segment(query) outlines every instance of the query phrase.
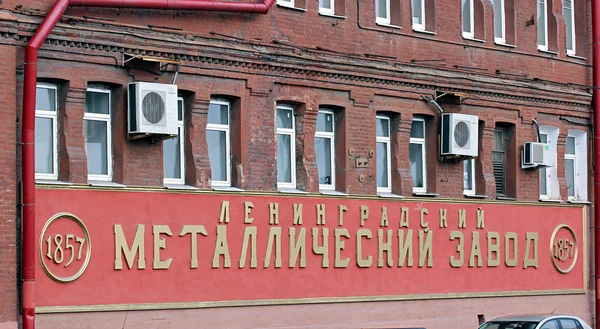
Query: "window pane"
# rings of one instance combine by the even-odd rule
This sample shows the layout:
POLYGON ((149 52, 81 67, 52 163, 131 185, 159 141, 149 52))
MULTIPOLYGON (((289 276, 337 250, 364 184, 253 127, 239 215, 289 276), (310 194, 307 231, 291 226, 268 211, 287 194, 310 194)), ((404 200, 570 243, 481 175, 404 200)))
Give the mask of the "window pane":
POLYGON ((178 103, 178 121, 183 121, 183 110, 184 102, 181 100, 179 100, 178 103))
POLYGON ((577 329, 578 327, 578 325, 576 321, 572 319, 560 319, 560 322, 562 326, 562 329, 577 329))
POLYGON ((316 157, 319 176, 319 184, 332 184, 332 170, 331 147, 331 138, 315 138, 315 151, 316 157))
POLYGON ((575 176, 574 159, 565 159, 566 181, 567 179, 568 195, 569 197, 575 196, 575 176))
POLYGON ((558 322, 556 320, 552 320, 550 321, 545 323, 541 328, 542 329, 558 329, 558 322))
POLYGON ((421 25, 423 24, 422 13, 422 0, 412 0, 412 7, 413 25, 421 25))
POLYGON ((411 143, 409 147, 410 168, 413 180, 413 187, 424 187, 423 170, 423 144, 413 144, 411 143))
POLYGON ((376 0, 377 2, 377 17, 387 19, 388 15, 387 10, 387 1, 390 1, 388 0, 376 0))
POLYGON ((319 6, 322 8, 331 9, 331 0, 320 0, 321 5, 319 6))
POLYGON ((103 121, 84 120, 84 125, 85 145, 87 156, 88 174, 103 175, 108 175, 107 167, 107 122, 103 121))
POLYGON ((387 143, 378 142, 376 146, 377 146, 376 155, 377 153, 377 187, 388 187, 388 171, 389 173, 388 164, 387 143))
POLYGON ((226 132, 224 131, 206 130, 206 137, 208 146, 209 156, 211 171, 211 177, 213 181, 227 181, 227 159, 226 132))
POLYGON ((494 34, 495 38, 499 38, 504 39, 503 24, 503 16, 504 16, 502 4, 503 0, 493 0, 494 20, 494 34))
POLYGON ((317 131, 329 132, 333 132, 333 114, 329 113, 319 113, 317 117, 317 131))
POLYGON ((164 150, 163 155, 164 177, 165 178, 181 179, 181 163, 180 144, 181 128, 179 128, 177 137, 173 139, 168 139, 163 142, 163 148, 164 150))
POLYGON ((109 110, 110 94, 108 93, 88 91, 86 94, 85 113, 105 114, 109 114, 109 110))
POLYGON ((413 121, 412 124, 410 137, 415 138, 424 138, 424 121, 419 121, 413 121))
POLYGON ((472 33, 471 28, 471 4, 470 0, 462 0, 462 31, 466 33, 472 33))
POLYGON ((286 135, 278 134, 277 137, 277 182, 292 183, 292 176, 291 172, 292 168, 291 163, 291 135, 286 135))
POLYGON ((493 141, 493 150, 498 151, 502 151, 504 150, 503 143, 503 131, 499 130, 495 130, 494 132, 493 141))
POLYGON ((287 109, 277 108, 277 128, 283 128, 292 129, 293 127, 293 111, 289 109, 287 109))
POLYGON ((567 138, 566 145, 566 154, 574 155, 576 154, 575 149, 575 137, 568 136, 567 138))
POLYGON ((54 173, 53 149, 54 151, 53 138, 54 133, 53 130, 53 119, 49 118, 43 118, 35 117, 35 123, 36 127, 35 132, 35 173, 54 173))
POLYGON ((464 190, 474 190, 472 177, 473 165, 472 167, 473 161, 471 160, 465 160, 464 163, 464 170, 463 174, 464 186, 464 190))
POLYGON ((44 88, 39 88, 39 86, 36 90, 36 110, 56 111, 56 90, 52 89, 44 88))
POLYGON ((563 0, 563 15, 565 20, 566 30, 566 41, 567 49, 569 50, 573 50, 573 28, 572 5, 572 1, 570 0, 563 0))
POLYGON ((545 1, 547 0, 537 0, 537 16, 538 41, 538 45, 540 45, 545 46, 546 44, 546 14, 545 1))
POLYGON ((540 170, 540 194, 543 195, 548 195, 547 188, 547 168, 545 167, 541 167, 540 170))
POLYGON ((376 129, 376 135, 378 136, 389 137, 389 120, 387 119, 377 118, 376 129))
POLYGON ((212 103, 209 106, 208 121, 209 122, 207 123, 228 125, 228 105, 218 104, 212 103))

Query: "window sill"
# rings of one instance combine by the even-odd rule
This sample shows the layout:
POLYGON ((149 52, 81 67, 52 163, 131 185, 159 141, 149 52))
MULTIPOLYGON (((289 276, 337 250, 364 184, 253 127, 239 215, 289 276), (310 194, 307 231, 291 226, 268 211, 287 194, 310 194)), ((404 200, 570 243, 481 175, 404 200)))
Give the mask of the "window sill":
POLYGON ((293 188, 280 188, 277 190, 281 193, 298 194, 308 194, 308 192, 300 190, 293 188))
POLYGON ((223 191, 238 192, 242 192, 245 190, 236 187, 226 186, 212 186, 211 188, 216 191, 223 191))
POLYGON ((126 187, 126 185, 121 184, 109 181, 99 181, 92 180, 88 181, 88 183, 90 186, 97 187, 126 187))
POLYGON ((197 188, 196 187, 182 184, 164 184, 163 186, 168 189, 179 190, 197 190, 197 188))
POLYGON ((497 196, 496 199, 496 200, 509 201, 514 201, 518 200, 516 198, 508 197, 497 196))
POLYGON ((36 179, 35 182, 35 184, 42 185, 62 185, 66 186, 73 185, 73 184, 69 182, 65 182, 56 180, 52 180, 36 179))
POLYGON ((292 6, 283 4, 279 4, 278 2, 277 6, 279 7, 295 10, 305 12, 308 10, 303 8, 299 8, 292 6))
POLYGON ((463 36, 461 37, 465 40, 474 41, 476 42, 485 43, 485 40, 477 39, 473 37, 467 37, 463 36))
POLYGON ((376 22, 376 25, 384 27, 399 29, 403 29, 402 28, 401 26, 394 25, 387 23, 376 22))
POLYGON ((415 196, 422 197, 436 197, 440 195, 437 193, 419 192, 413 192, 414 197, 415 196))
POLYGON ((427 34, 434 35, 438 34, 435 32, 422 29, 417 29, 413 28, 412 30, 415 32, 427 34))
POLYGON ((404 196, 399 195, 388 192, 381 192, 383 193, 378 193, 378 196, 382 198, 391 198, 404 199, 404 196))
POLYGON ((341 19, 347 19, 347 16, 343 16, 327 13, 323 12, 319 12, 319 15, 322 16, 334 18, 341 19))
POLYGON ((348 194, 341 192, 333 190, 320 190, 319 192, 323 195, 327 195, 344 196, 348 196, 348 194))
POLYGON ((568 200, 567 203, 578 204, 591 204, 591 202, 589 201, 572 200, 571 200, 568 200))
POLYGON ((481 199, 489 198, 488 197, 487 195, 475 194, 464 194, 463 193, 464 197, 468 198, 481 199))
POLYGON ((556 52, 551 51, 538 48, 539 53, 540 52, 549 54, 554 55, 558 55, 559 53, 558 51, 556 52))
POLYGON ((586 57, 578 56, 574 54, 568 54, 567 52, 567 56, 569 57, 578 59, 583 60, 587 60, 587 58, 586 57))
POLYGON ((539 201, 542 202, 557 203, 561 203, 564 201, 556 199, 552 199, 540 198, 539 201))
POLYGON ((494 43, 499 46, 507 47, 512 48, 516 48, 516 45, 513 45, 505 43, 497 42, 495 41, 494 43))

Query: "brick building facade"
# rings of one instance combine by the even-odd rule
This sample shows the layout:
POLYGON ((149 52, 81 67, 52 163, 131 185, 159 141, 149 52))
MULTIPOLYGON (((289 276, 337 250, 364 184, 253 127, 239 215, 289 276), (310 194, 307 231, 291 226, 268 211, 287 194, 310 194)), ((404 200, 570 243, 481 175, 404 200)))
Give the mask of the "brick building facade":
MULTIPOLYGON (((167 190, 171 193, 263 193, 269 196, 292 195, 334 198, 389 198, 391 204, 405 200, 504 204, 508 202, 583 207, 584 217, 591 218, 592 185, 591 74, 591 24, 589 1, 543 0, 532 2, 469 0, 461 2, 446 0, 328 1, 279 1, 266 15, 165 10, 69 8, 39 51, 37 142, 50 150, 50 158, 41 165, 44 150, 36 151, 37 189, 128 190, 167 190), (128 139, 127 84, 139 81, 177 85, 183 145, 168 152, 159 138, 128 139), (445 112, 478 116, 477 157, 472 160, 443 159, 439 157, 441 113, 428 99, 436 99, 445 112), (522 144, 539 140, 534 120, 539 124, 541 136, 552 148, 553 166, 543 169, 521 169, 522 144), (90 99, 94 93, 107 97, 107 120, 90 99), (101 122, 104 139, 93 148, 92 121, 101 122), (225 157, 210 154, 221 136, 227 136, 225 157), (210 111, 220 106, 228 111, 225 122, 212 121, 210 111), (44 142, 43 123, 49 123, 53 143, 44 142), (328 150, 316 142, 334 145, 327 161, 319 160, 328 150), (180 163, 164 158, 180 151, 180 163), (332 120, 331 128, 320 128, 321 120, 332 120), (219 136, 207 143, 207 131, 219 136), (289 149, 280 148, 290 135, 289 149)), ((394 327, 460 328, 477 326, 477 314, 489 318, 501 314, 550 312, 573 313, 591 323, 593 316, 593 290, 591 280, 584 293, 454 298, 422 298, 369 302, 258 306, 164 310, 61 313, 37 314, 36 322, 39 328, 76 327, 83 322, 94 328, 170 326, 224 328, 308 327, 331 328, 394 327)), ((0 328, 17 328, 19 319, 20 209, 21 152, 20 145, 24 47, 52 5, 51 1, 6 1, 0 3, 0 42, 5 90, 2 94, 2 183, 0 234, 0 328)), ((591 240, 583 247, 592 255, 591 240)), ((585 235, 591 236, 591 224, 584 228, 585 235)))

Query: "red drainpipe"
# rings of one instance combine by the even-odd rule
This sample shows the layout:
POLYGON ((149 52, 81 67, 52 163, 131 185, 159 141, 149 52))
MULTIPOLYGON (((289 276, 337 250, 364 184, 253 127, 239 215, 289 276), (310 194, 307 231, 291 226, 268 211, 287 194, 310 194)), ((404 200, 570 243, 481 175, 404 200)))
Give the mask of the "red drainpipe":
POLYGON ((594 200, 593 206, 594 218, 594 243, 595 263, 594 274, 596 291, 595 296, 595 328, 600 329, 600 233, 600 93, 598 89, 600 85, 600 0, 593 0, 591 5, 592 7, 592 33, 593 41, 592 46, 593 68, 593 116, 594 120, 593 124, 594 146, 593 156, 594 186, 593 196, 594 200))
POLYGON ((35 127, 35 109, 38 51, 68 6, 127 8, 175 10, 207 11, 266 14, 276 0, 264 0, 260 3, 219 2, 204 0, 57 0, 25 48, 22 132, 22 165, 23 215, 22 220, 23 226, 22 281, 22 323, 24 329, 33 329, 35 325, 35 171, 34 147, 35 127))

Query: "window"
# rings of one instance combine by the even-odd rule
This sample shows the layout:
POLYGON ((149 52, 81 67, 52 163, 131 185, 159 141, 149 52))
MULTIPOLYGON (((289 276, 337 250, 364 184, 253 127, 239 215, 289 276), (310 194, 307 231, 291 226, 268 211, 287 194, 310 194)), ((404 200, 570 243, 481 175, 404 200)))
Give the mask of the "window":
POLYGON ((466 38, 474 38, 474 9, 473 0, 462 0, 462 36, 466 38))
POLYGON ((335 6, 334 3, 335 0, 319 0, 319 11, 320 13, 333 15, 335 6))
POLYGON ((57 119, 58 106, 57 93, 57 86, 48 84, 38 83, 36 89, 35 136, 35 175, 36 179, 41 179, 58 180, 58 143, 57 132, 58 128, 57 119))
POLYGON ((562 329, 578 329, 583 327, 579 324, 579 322, 573 319, 559 319, 562 329))
POLYGON ((575 199, 576 184, 576 180, 575 178, 577 174, 576 169, 576 162, 575 137, 571 136, 568 136, 566 141, 565 162, 566 182, 567 180, 568 195, 569 199, 575 199))
POLYGON ((167 184, 183 185, 185 182, 185 134, 183 110, 184 106, 184 98, 179 97, 177 102, 178 106, 178 119, 177 123, 178 127, 178 134, 176 138, 163 141, 163 157, 164 179, 164 183, 167 184))
POLYGON ((575 130, 569 130, 566 142, 565 157, 565 169, 568 193, 568 199, 574 201, 587 201, 587 147, 586 132, 575 130))
POLYGON ((558 128, 549 126, 540 126, 540 143, 547 143, 549 148, 549 156, 551 160, 551 166, 547 167, 540 167, 539 171, 540 179, 540 199, 545 200, 560 200, 560 191, 558 179, 556 163, 557 155, 557 143, 559 131, 558 128))
POLYGON ((409 152, 410 166, 413 182, 413 192, 422 193, 426 193, 426 173, 425 128, 425 122, 423 118, 417 117, 413 118, 410 136, 409 152))
POLYGON ((493 172, 495 180, 496 186, 496 195, 502 197, 506 196, 506 170, 505 172, 506 164, 506 153, 505 134, 505 130, 501 128, 496 128, 494 132, 492 146, 492 160, 493 172))
MULTIPOLYGON (((549 199, 548 187, 549 175, 549 171, 547 167, 541 167, 539 171, 540 175, 540 198, 543 199, 549 199)), ((540 142, 543 143, 548 143, 548 135, 545 133, 540 133, 540 142)))
POLYGON ((295 150, 295 128, 294 109, 288 106, 280 105, 276 108, 277 138, 277 182, 278 188, 296 188, 296 173, 295 150))
POLYGON ((575 14, 573 6, 574 4, 573 0, 563 0, 563 14, 565 22, 566 28, 566 46, 568 55, 575 55, 575 32, 576 34, 574 23, 575 25, 575 14))
POLYGON ((111 90, 103 87, 87 88, 85 105, 84 122, 84 129, 85 147, 87 156, 88 180, 93 180, 112 181, 112 160, 111 127, 111 90))
POLYGON ((288 7, 294 7, 294 0, 277 0, 277 5, 288 7))
POLYGON ((551 320, 549 321, 544 323, 544 325, 540 328, 543 329, 559 329, 558 323, 557 320, 551 320))
POLYGON ((390 14, 390 0, 375 0, 376 8, 376 23, 381 24, 389 24, 391 23, 390 14))
POLYGON ((326 190, 335 190, 335 151, 334 112, 329 110, 321 110, 318 114, 317 119, 314 145, 319 176, 319 188, 326 190))
POLYGON ((548 29, 547 0, 537 0, 537 17, 538 45, 538 49, 546 51, 548 48, 548 29))
POLYGON ((412 25, 414 30, 423 31, 425 30, 425 0, 412 0, 412 25))
POLYGON ((385 116, 376 116, 376 151, 377 159, 376 157, 377 192, 391 192, 391 163, 390 146, 391 142, 390 135, 390 118, 385 116))
POLYGON ((231 173, 230 166, 230 123, 230 103, 226 100, 212 99, 209 105, 208 120, 206 130, 206 139, 208 146, 211 174, 211 186, 231 186, 230 173, 231 173))
POLYGON ((468 195, 475 195, 475 159, 463 160, 463 194, 468 195))
POLYGON ((506 43, 506 31, 505 25, 506 27, 505 14, 505 0, 493 0, 494 20, 494 37, 496 43, 502 43, 502 44, 506 43))

